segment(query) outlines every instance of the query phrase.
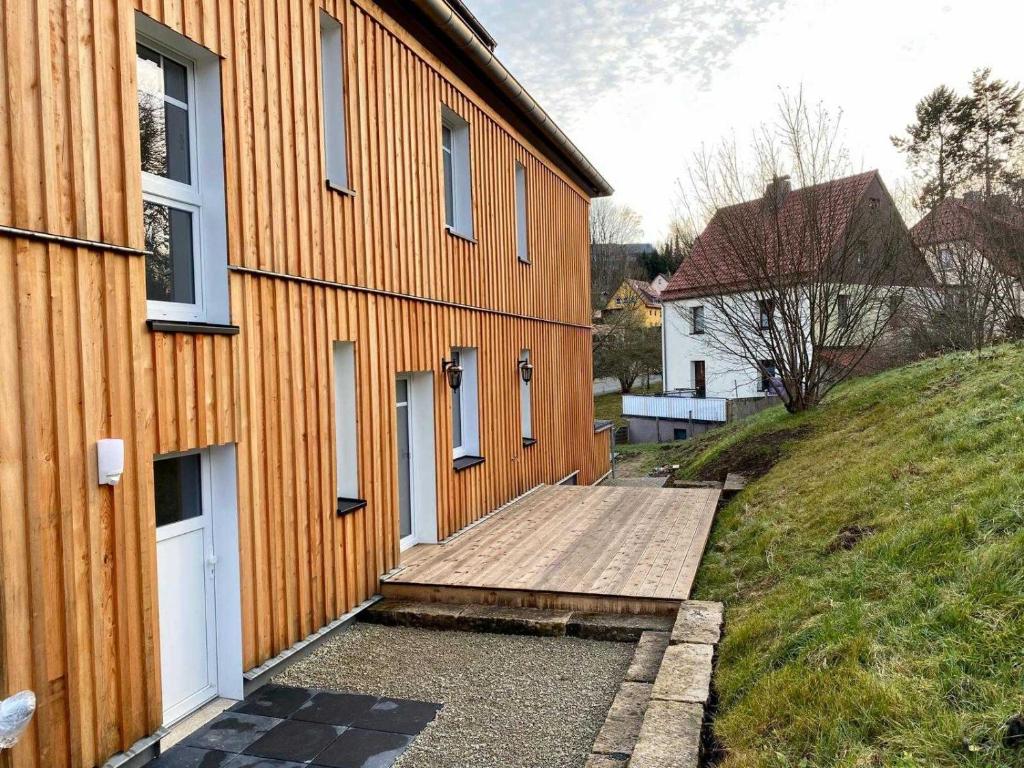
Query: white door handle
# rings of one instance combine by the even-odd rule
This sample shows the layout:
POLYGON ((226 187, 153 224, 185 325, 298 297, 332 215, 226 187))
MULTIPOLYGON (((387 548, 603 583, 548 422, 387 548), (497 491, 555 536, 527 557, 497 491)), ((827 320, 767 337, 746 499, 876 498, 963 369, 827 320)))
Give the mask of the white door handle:
POLYGON ((214 569, 217 563, 217 559, 216 555, 212 554, 206 558, 206 563, 211 570, 214 569))

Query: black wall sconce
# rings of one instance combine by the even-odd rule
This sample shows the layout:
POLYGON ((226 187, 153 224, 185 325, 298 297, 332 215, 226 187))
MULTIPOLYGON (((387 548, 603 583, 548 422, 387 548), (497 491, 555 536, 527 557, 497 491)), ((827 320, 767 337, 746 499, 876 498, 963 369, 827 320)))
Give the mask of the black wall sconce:
POLYGON ((463 369, 456 360, 452 360, 442 359, 442 371, 445 375, 449 386, 452 390, 456 390, 461 386, 463 374, 463 369))
POLYGON ((529 359, 520 359, 518 365, 521 378, 524 383, 528 385, 532 379, 534 366, 529 361, 529 359))

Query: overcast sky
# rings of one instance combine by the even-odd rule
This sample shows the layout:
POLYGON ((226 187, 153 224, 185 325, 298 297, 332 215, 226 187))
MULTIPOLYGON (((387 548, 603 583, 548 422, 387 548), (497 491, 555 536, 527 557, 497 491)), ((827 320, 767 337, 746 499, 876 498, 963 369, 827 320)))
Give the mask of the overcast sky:
POLYGON ((878 168, 891 189, 910 179, 902 157, 888 139, 912 120, 915 102, 940 83, 962 90, 975 67, 990 66, 997 77, 1024 82, 1024 3, 1020 0, 468 0, 468 4, 498 42, 497 55, 615 187, 615 200, 632 206, 643 215, 646 239, 657 242, 664 234, 676 200, 676 180, 683 177, 694 151, 733 133, 742 142, 760 122, 772 119, 781 89, 803 88, 809 98, 841 111, 846 140, 859 170, 878 168))

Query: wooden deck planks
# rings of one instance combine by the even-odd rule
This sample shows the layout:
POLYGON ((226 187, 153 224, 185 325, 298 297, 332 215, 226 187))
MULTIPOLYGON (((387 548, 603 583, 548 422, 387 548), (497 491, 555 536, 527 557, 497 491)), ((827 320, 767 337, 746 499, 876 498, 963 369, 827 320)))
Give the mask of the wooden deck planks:
POLYGON ((471 588, 620 598, 625 597, 687 600, 710 530, 720 491, 713 489, 688 489, 546 486, 471 527, 442 545, 419 545, 403 555, 402 567, 382 580, 382 589, 415 585, 439 589, 471 588))

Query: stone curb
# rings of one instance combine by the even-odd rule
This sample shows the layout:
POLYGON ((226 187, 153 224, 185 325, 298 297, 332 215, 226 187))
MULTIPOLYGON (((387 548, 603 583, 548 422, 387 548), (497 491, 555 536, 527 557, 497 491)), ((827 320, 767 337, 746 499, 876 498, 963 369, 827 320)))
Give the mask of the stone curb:
POLYGON ((723 615, 723 604, 698 601, 685 601, 680 607, 670 633, 647 631, 640 637, 629 669, 596 739, 586 766, 592 768, 698 768, 700 760, 701 734, 705 710, 709 697, 715 647, 720 638, 723 615), (650 696, 642 708, 645 696, 650 696))

